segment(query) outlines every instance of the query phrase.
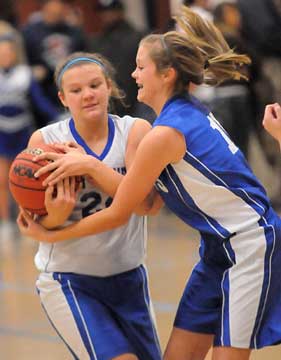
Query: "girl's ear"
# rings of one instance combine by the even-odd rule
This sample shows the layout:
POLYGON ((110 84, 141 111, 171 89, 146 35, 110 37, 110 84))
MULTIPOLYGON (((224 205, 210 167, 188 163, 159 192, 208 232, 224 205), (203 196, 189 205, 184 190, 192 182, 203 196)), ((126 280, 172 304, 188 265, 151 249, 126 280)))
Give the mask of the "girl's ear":
POLYGON ((169 82, 173 82, 175 81, 177 77, 177 73, 175 69, 173 67, 169 67, 163 74, 164 76, 164 80, 168 81, 169 82))
POLYGON ((66 105, 64 94, 63 91, 59 91, 58 94, 58 96, 62 104, 66 107, 67 107, 67 103, 66 105))

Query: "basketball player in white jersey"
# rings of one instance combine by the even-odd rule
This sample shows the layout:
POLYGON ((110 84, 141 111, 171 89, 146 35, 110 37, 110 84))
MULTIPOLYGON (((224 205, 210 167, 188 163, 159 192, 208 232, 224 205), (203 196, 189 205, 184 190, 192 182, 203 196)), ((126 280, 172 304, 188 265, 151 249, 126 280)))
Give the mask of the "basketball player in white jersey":
POLYGON ((23 211, 18 220, 21 231, 47 243, 57 245, 67 238, 96 234, 126 223, 134 210, 143 200, 155 184, 165 203, 182 221, 199 231, 201 237, 200 248, 200 259, 193 270, 180 301, 173 328, 164 356, 164 360, 203 360, 212 346, 212 360, 248 360, 252 350, 281 343, 281 219, 273 209, 262 185, 252 172, 244 156, 206 107, 189 93, 190 83, 213 85, 229 79, 238 79, 243 75, 239 67, 249 61, 247 56, 237 54, 229 48, 222 35, 213 25, 185 7, 176 20, 183 31, 149 35, 141 41, 137 55, 137 66, 133 75, 139 87, 138 100, 152 107, 158 116, 151 130, 140 143, 132 165, 119 186, 111 206, 61 230, 48 231, 37 224, 23 211))
MULTIPOLYGON (((149 293, 147 273, 143 264, 146 250, 146 217, 133 214, 124 226, 97 236, 80 237, 57 244, 40 243, 35 262, 40 274, 36 284, 42 305, 49 320, 70 351, 74 359, 85 360, 161 360, 161 355, 149 293)), ((122 118, 107 113, 110 97, 121 98, 121 94, 112 77, 113 69, 107 60, 98 54, 74 53, 59 65, 55 75, 61 101, 70 110, 71 118, 47 126, 36 131, 30 138, 29 147, 35 147, 41 143, 63 143, 72 142, 80 145, 84 152, 82 159, 79 163, 80 171, 85 175, 81 189, 75 194, 73 177, 68 178, 57 183, 57 196, 53 197, 53 187, 47 188, 45 204, 49 214, 45 217, 39 220, 46 228, 52 228, 79 221, 84 218, 109 206, 120 182, 131 162, 140 140, 150 129, 149 123, 144 120, 126 116, 122 118), (90 176, 95 173, 95 182, 101 184, 104 191, 94 185, 90 176)), ((146 212, 149 206, 145 203, 138 208, 139 212, 146 212)))

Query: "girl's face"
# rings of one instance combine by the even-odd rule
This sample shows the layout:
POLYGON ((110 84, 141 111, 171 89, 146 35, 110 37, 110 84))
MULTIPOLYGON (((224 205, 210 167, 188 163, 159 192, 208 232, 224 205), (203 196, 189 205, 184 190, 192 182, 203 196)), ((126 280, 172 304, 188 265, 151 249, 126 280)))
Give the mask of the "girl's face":
POLYGON ((0 41, 0 68, 2 68, 6 69, 11 67, 15 65, 17 60, 17 53, 15 48, 15 44, 9 41, 0 41))
POLYGON ((73 117, 77 121, 82 120, 102 120, 107 118, 108 106, 109 99, 111 92, 111 87, 109 83, 106 79, 102 69, 99 65, 91 63, 83 63, 66 70, 62 77, 62 91, 59 91, 59 97, 64 106, 68 107, 73 117))
POLYGON ((241 17, 238 8, 235 7, 235 5, 229 5, 231 6, 226 5, 224 8, 224 19, 225 23, 235 30, 239 30, 241 26, 241 17))
POLYGON ((163 84, 164 86, 163 74, 158 72, 155 64, 152 60, 149 55, 149 50, 148 45, 143 44, 139 47, 136 58, 136 68, 132 75, 135 80, 138 87, 138 93, 137 97, 138 101, 142 102, 150 106, 155 110, 158 108, 159 100, 162 98, 164 90, 163 84))

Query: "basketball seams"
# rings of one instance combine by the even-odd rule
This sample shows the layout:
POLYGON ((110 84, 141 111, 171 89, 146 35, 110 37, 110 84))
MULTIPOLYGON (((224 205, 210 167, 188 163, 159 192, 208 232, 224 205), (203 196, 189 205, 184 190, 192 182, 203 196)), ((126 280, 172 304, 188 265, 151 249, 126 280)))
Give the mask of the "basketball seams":
POLYGON ((32 209, 28 208, 26 208, 24 209, 31 212, 35 212, 36 210, 36 214, 39 215, 46 215, 46 211, 45 207, 43 208, 35 208, 37 209, 30 208, 32 209))
POLYGON ((38 161, 34 162, 31 157, 31 159, 24 158, 18 157, 17 156, 17 161, 23 161, 34 164, 34 165, 38 165, 38 169, 50 163, 51 162, 46 160, 44 161, 38 161))
POLYGON ((45 191, 46 189, 46 187, 40 188, 32 188, 25 186, 15 183, 11 180, 9 180, 9 183, 14 186, 17 187, 28 190, 33 191, 45 191))

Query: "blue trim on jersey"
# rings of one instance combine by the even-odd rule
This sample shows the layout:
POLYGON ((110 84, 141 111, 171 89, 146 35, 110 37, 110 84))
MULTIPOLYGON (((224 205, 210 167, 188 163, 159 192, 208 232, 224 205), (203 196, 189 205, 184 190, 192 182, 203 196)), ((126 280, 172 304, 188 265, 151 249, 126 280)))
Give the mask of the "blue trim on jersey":
POLYGON ((159 352, 159 358, 163 359, 162 358, 162 353, 160 344, 157 332, 157 330, 155 327, 154 319, 152 318, 150 304, 150 298, 148 282, 148 277, 145 268, 141 265, 138 270, 139 270, 142 282, 143 282, 143 289, 144 297, 150 319, 152 330, 154 336, 154 340, 159 352))
MULTIPOLYGON (((186 223, 204 233, 214 233, 222 239, 228 238, 231 234, 217 222, 217 221, 206 214, 198 208, 191 197, 183 186, 172 166, 168 165, 164 171, 160 174, 159 178, 165 185, 169 190, 169 192, 162 191, 159 193, 165 202, 166 205, 173 211, 186 223), (174 201, 176 197, 177 201, 174 201)), ((156 181, 156 189, 161 190, 161 186, 159 187, 156 181)))
POLYGON ((90 336, 90 332, 88 329, 89 324, 86 323, 87 315, 85 311, 82 313, 78 300, 73 290, 72 290, 70 281, 61 274, 54 273, 54 279, 60 282, 62 290, 74 316, 75 321, 84 344, 91 359, 97 359, 92 341, 90 336))
POLYGON ((257 345, 258 342, 257 339, 261 325, 261 322, 264 317, 264 313, 267 305, 269 289, 271 284, 272 266, 272 259, 275 248, 276 242, 276 236, 274 227, 272 225, 268 225, 266 220, 263 217, 259 222, 260 225, 263 226, 267 244, 265 256, 264 261, 264 277, 262 289, 262 293, 260 298, 261 300, 259 305, 253 332, 250 343, 250 348, 258 348, 257 345))
MULTIPOLYGON (((232 266, 236 263, 236 259, 234 250, 232 248, 230 240, 223 243, 223 245, 224 251, 228 258, 232 266)), ((230 238, 236 235, 236 233, 233 233, 230 238)))
MULTIPOLYGON (((254 191, 256 196, 260 196, 260 192, 262 193, 262 197, 260 202, 256 201, 253 197, 253 195, 248 193, 245 189, 243 189, 244 184, 247 185, 247 182, 243 183, 243 178, 246 178, 246 175, 250 176, 245 180, 249 180, 252 176, 254 179, 254 175, 253 175, 245 162, 243 168, 243 173, 240 169, 240 174, 238 169, 226 171, 223 174, 215 173, 191 153, 187 150, 183 159, 193 166, 209 179, 215 184, 219 186, 223 186, 234 193, 237 196, 242 199, 250 206, 255 209, 255 211, 261 215, 265 213, 268 208, 269 204, 267 204, 267 208, 263 205, 263 201, 266 197, 266 193, 262 186, 258 187, 258 192, 253 188, 251 189, 253 194, 254 191), (232 183, 232 187, 227 184, 232 183), (239 180, 236 184, 235 180, 239 180), (238 186, 234 188, 233 186, 238 186), (247 172, 247 174, 244 173, 247 172)), ((255 179, 257 182, 259 181, 255 179)))
POLYGON ((230 335, 229 313, 229 274, 227 270, 224 273, 221 286, 222 286, 222 295, 223 300, 222 309, 222 319, 221 323, 223 327, 223 329, 221 329, 221 335, 220 333, 221 338, 221 342, 223 346, 231 346, 230 335))
POLYGON ((0 107, 0 114, 5 117, 15 117, 24 114, 26 111, 27 110, 21 107, 16 107, 16 105, 3 105, 1 106, 0 107))
POLYGON ((111 147, 114 138, 115 130, 114 122, 110 116, 108 116, 108 139, 105 147, 102 153, 99 155, 92 151, 83 139, 76 130, 74 121, 71 117, 69 124, 70 129, 73 136, 77 143, 82 146, 88 155, 91 155, 98 159, 102 161, 108 153, 111 147))
MULTIPOLYGON (((66 346, 67 348, 70 352, 75 360, 79 360, 79 358, 74 352, 67 342, 65 340, 58 330, 49 316, 47 311, 45 307, 41 301, 41 305, 50 323, 59 337, 63 342, 66 346)), ((39 289, 38 292, 40 293, 39 289)))

